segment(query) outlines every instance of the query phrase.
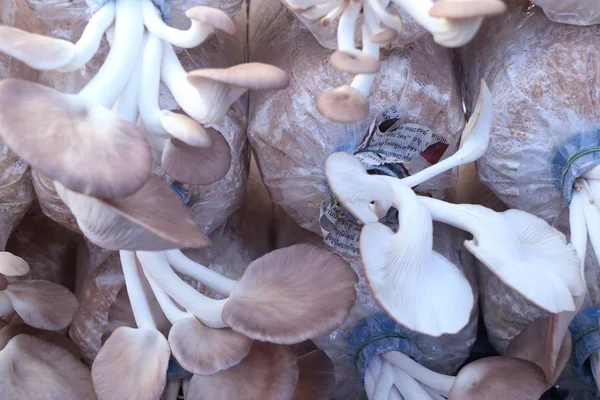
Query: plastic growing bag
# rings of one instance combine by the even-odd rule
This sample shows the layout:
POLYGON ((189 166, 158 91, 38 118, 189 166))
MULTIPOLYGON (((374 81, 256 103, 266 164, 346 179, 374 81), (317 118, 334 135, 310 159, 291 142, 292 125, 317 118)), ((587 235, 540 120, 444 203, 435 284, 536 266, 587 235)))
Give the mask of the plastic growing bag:
POLYGON ((534 4, 542 8, 548 17, 552 20, 560 23, 586 26, 600 23, 600 4, 595 0, 533 0, 534 4))

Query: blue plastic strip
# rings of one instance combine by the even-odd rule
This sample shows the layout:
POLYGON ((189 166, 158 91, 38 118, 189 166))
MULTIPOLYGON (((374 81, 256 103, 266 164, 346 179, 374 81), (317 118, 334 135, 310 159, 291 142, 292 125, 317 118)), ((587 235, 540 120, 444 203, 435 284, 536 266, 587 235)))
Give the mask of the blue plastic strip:
POLYGON ((573 344, 572 357, 571 361, 574 369, 582 381, 592 388, 596 387, 590 365, 588 361, 592 354, 600 351, 600 331, 599 326, 600 308, 594 307, 590 307, 579 312, 572 321, 569 327, 572 337, 573 344))
POLYGON ((419 352, 414 340, 415 333, 405 328, 401 327, 387 315, 383 313, 377 313, 362 321, 352 329, 348 337, 348 354, 354 362, 362 382, 367 369, 370 362, 378 355, 392 351, 399 351, 413 358, 418 356, 419 352))
POLYGON ((169 360, 167 374, 167 379, 190 379, 193 375, 192 373, 187 371, 179 364, 175 358, 171 357, 169 360))
POLYGON ((552 161, 553 175, 555 181, 562 192, 567 203, 571 203, 573 187, 576 179, 592 168, 600 164, 600 129, 591 129, 591 130, 578 133, 572 136, 559 147, 552 161))

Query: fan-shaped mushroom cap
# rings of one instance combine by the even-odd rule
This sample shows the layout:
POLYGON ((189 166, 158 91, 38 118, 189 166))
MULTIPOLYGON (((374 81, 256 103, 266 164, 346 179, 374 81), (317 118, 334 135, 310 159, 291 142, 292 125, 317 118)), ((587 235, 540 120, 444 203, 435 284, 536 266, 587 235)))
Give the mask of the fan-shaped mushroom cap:
POLYGON ((394 200, 394 193, 390 185, 382 181, 369 176, 364 167, 357 158, 347 153, 337 152, 328 156, 325 165, 325 173, 331 189, 338 202, 347 210, 364 224, 375 222, 386 215, 394 200))
POLYGON ((292 347, 254 341, 248 356, 237 365, 211 376, 194 375, 185 394, 185 399, 196 400, 228 400, 237 399, 242 397, 246 399, 274 400, 291 399, 293 395, 298 376, 298 368, 296 364, 296 356, 292 347))
POLYGON ((185 14, 187 18, 194 20, 213 27, 217 30, 224 32, 230 35, 234 35, 236 32, 235 26, 231 18, 226 13, 219 9, 213 7, 197 6, 187 10, 185 14))
POLYGON ((60 347, 43 340, 24 334, 12 338, 0 353, 0 392, 3 400, 46 399, 77 400, 96 400, 89 369, 68 351, 60 347))
POLYGON ((170 354, 169 344, 165 337, 157 330, 128 328, 119 326, 107 340, 94 361, 92 367, 92 378, 98 399, 105 400, 159 399, 166 384, 166 376, 170 354))
POLYGON ((231 166, 231 150, 227 141, 220 133, 210 127, 207 131, 209 134, 212 142, 212 146, 207 148, 193 147, 174 139, 168 140, 163 153, 161 162, 164 169, 174 180, 193 185, 208 185, 218 181, 224 177, 228 172, 231 166))
POLYGON ((55 70, 65 66, 75 57, 75 46, 71 43, 67 41, 27 32, 20 29, 8 26, 0 26, 0 51, 24 63, 30 67, 37 70, 55 70))
POLYGON ((142 188, 130 197, 105 200, 87 196, 67 189, 56 181, 55 186, 60 197, 69 207, 77 219, 78 225, 89 240, 101 247, 114 250, 138 250, 155 251, 186 247, 202 247, 210 245, 210 241, 196 225, 180 197, 163 181, 153 174, 142 188))
POLYGON ((454 264, 433 250, 433 224, 431 216, 425 207, 421 205, 413 191, 408 186, 396 185, 394 205, 399 211, 399 228, 397 234, 381 223, 371 223, 364 226, 360 236, 360 252, 366 277, 376 300, 389 315, 400 324, 412 330, 434 336, 457 333, 468 323, 474 302, 473 292, 466 278, 454 264))
POLYGON ((48 342, 68 350, 76 359, 80 359, 81 355, 78 348, 68 337, 61 333, 35 328, 23 323, 16 323, 5 326, 0 331, 0 349, 3 349, 13 337, 23 334, 29 335, 48 342))
POLYGON ((190 316, 176 322, 170 330, 168 339, 173 355, 184 369, 194 374, 201 375, 213 375, 222 370, 230 368, 242 361, 250 351, 252 340, 230 329, 213 329, 205 326, 194 317, 190 316))
POLYGON ((340 257, 321 248, 305 244, 301 244, 273 251, 251 263, 233 290, 222 311, 223 321, 234 330, 256 340, 266 341, 283 344, 293 344, 332 331, 345 321, 356 300, 356 290, 357 276, 348 264, 340 257))
POLYGON ((299 373, 294 395, 292 400, 330 400, 332 397, 332 393, 335 387, 335 374, 333 362, 323 350, 315 350, 298 358, 297 362, 299 373))
POLYGON ((105 198, 129 196, 138 190, 150 176, 152 161, 151 151, 142 131, 110 110, 77 96, 63 94, 38 84, 20 80, 8 79, 0 82, 0 109, 11 111, 0 113, 0 134, 8 146, 25 161, 70 189, 85 194, 105 198))
POLYGON ((26 324, 36 328, 50 330, 61 330, 67 328, 71 322, 78 307, 78 301, 76 296, 64 287, 51 282, 40 280, 30 280, 24 281, 12 282, 4 292, 9 298, 13 308, 26 324))
POLYGON ((537 365, 524 360, 508 357, 488 357, 471 363, 461 369, 449 393, 448 400, 492 400, 505 399, 538 400, 549 386, 546 382, 543 372, 537 365))
POLYGON ((498 15, 506 11, 506 4, 500 0, 438 0, 430 9, 429 13, 432 17, 456 19, 461 19, 477 17, 498 15))
POLYGON ((358 50, 353 51, 343 50, 339 50, 332 53, 330 60, 333 67, 340 71, 352 74, 373 74, 379 72, 381 66, 379 60, 376 59, 364 54, 358 50))
POLYGON ((361 92, 349 85, 345 85, 327 92, 323 93, 318 97, 316 105, 319 112, 329 120, 342 123, 351 123, 363 120, 369 115, 369 102, 361 92))
POLYGON ((26 275, 29 271, 29 266, 27 262, 21 258, 12 254, 12 253, 4 251, 0 251, 0 274, 7 276, 21 276, 26 275))
POLYGON ((191 146, 196 147, 208 148, 213 145, 211 133, 208 130, 185 114, 181 114, 166 110, 161 110, 160 120, 161 124, 166 131, 175 138, 191 146))

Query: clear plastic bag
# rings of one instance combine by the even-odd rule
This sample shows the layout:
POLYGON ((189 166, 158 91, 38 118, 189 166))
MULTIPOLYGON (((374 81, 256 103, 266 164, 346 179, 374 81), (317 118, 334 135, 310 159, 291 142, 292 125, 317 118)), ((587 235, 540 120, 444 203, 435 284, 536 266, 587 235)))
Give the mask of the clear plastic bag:
POLYGON ((596 0, 533 0, 533 3, 541 7, 549 18, 554 21, 560 23, 586 26, 600 23, 600 3, 596 0))

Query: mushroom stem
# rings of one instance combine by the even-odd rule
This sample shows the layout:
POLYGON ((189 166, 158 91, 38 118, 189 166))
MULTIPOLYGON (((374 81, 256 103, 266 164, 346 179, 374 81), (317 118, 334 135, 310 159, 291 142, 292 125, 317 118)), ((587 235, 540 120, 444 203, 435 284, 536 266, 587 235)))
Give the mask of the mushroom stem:
POLYGON ((147 276, 159 285, 170 297, 195 316, 206 326, 214 328, 223 328, 227 326, 223 321, 221 315, 223 307, 227 300, 217 300, 209 298, 203 295, 184 282, 171 268, 164 253, 160 252, 152 252, 138 251, 137 256, 141 263, 144 271, 147 276))
POLYGON ((338 50, 342 51, 352 50, 356 49, 355 42, 355 26, 362 7, 362 2, 360 1, 350 0, 343 12, 340 18, 337 33, 338 50))
POLYGON ((195 279, 217 292, 225 296, 229 296, 237 281, 225 277, 201 264, 195 262, 184 255, 179 249, 165 251, 165 255, 171 266, 180 272, 195 279))
MULTIPOLYGON (((376 74, 359 74, 354 77, 350 86, 358 90, 366 97, 368 96, 376 74)), ((367 55, 379 61, 379 53, 380 47, 371 40, 371 36, 366 26, 363 24, 362 31, 362 36, 363 46, 362 51, 367 55)))
MULTIPOLYGON (((159 104, 159 97, 161 74, 161 62, 163 54, 163 44, 161 40, 150 32, 144 48, 142 58, 141 81, 145 83, 141 86, 139 93, 139 111, 142 122, 145 129, 150 135, 155 135, 160 137, 169 138, 170 136, 161 123, 160 118, 161 112, 159 104)), ((149 4, 154 7, 153 2, 149 4)))
POLYGON ((151 0, 141 0, 144 23, 149 32, 157 37, 170 43, 175 46, 183 48, 192 48, 198 46, 205 41, 210 34, 214 31, 213 27, 191 19, 191 25, 189 29, 185 31, 171 27, 164 22, 161 17, 159 11, 151 0))
POLYGON ((383 363, 382 367, 375 385, 373 396, 373 400, 379 400, 388 399, 389 394, 394 385, 394 370, 392 365, 388 363, 383 363))
POLYGON ((173 301, 155 281, 147 276, 146 277, 149 283, 157 301, 163 312, 171 324, 175 324, 179 320, 185 318, 188 314, 181 310, 173 301))
POLYGON ((594 381, 595 381, 597 389, 600 390, 599 371, 600 356, 598 352, 596 352, 591 355, 590 359, 591 369, 594 381))
POLYGON ((113 23, 115 19, 115 2, 107 2, 104 6, 93 15, 84 30, 79 40, 75 43, 74 47, 75 57, 66 65, 57 70, 61 72, 67 72, 74 71, 82 67, 90 61, 97 52, 100 46, 104 33, 113 23))
POLYGON ((394 381, 395 385, 399 390, 405 400, 432 400, 427 391, 412 377, 401 369, 397 368, 393 368, 394 374, 394 381))
POLYGON ((119 253, 123 272, 130 302, 137 327, 141 329, 157 329, 151 313, 150 308, 141 281, 134 252, 121 250, 119 253))
POLYGON ((437 392, 443 395, 447 395, 454 382, 455 377, 437 373, 424 367, 401 352, 394 351, 383 354, 384 359, 411 376, 415 379, 434 389, 437 392))
POLYGON ((370 9, 383 25, 395 30, 401 32, 403 28, 403 25, 401 20, 398 16, 388 13, 381 3, 377 0, 366 0, 366 5, 365 9, 370 9))
POLYGON ((588 236, 586 226, 585 206, 584 202, 588 201, 585 193, 577 189, 573 190, 573 197, 569 208, 570 240, 580 259, 580 274, 583 281, 585 281, 585 256, 587 252, 587 248, 588 236))
POLYGON ((166 388, 164 394, 164 400, 177 400, 178 398, 182 382, 180 379, 169 379, 167 382, 166 388))
POLYGON ((103 65, 89 83, 81 91, 79 95, 93 102, 98 103, 107 108, 111 108, 130 79, 136 64, 143 43, 144 31, 143 20, 141 15, 140 4, 138 0, 116 0, 116 14, 114 43, 103 65))
MULTIPOLYGON (((139 111, 138 102, 140 87, 146 85, 141 85, 140 78, 141 80, 140 73, 142 69, 142 55, 140 54, 137 59, 136 65, 132 74, 121 95, 113 108, 123 119, 135 124, 138 118, 139 111)), ((144 36, 144 41, 147 39, 144 36)))

